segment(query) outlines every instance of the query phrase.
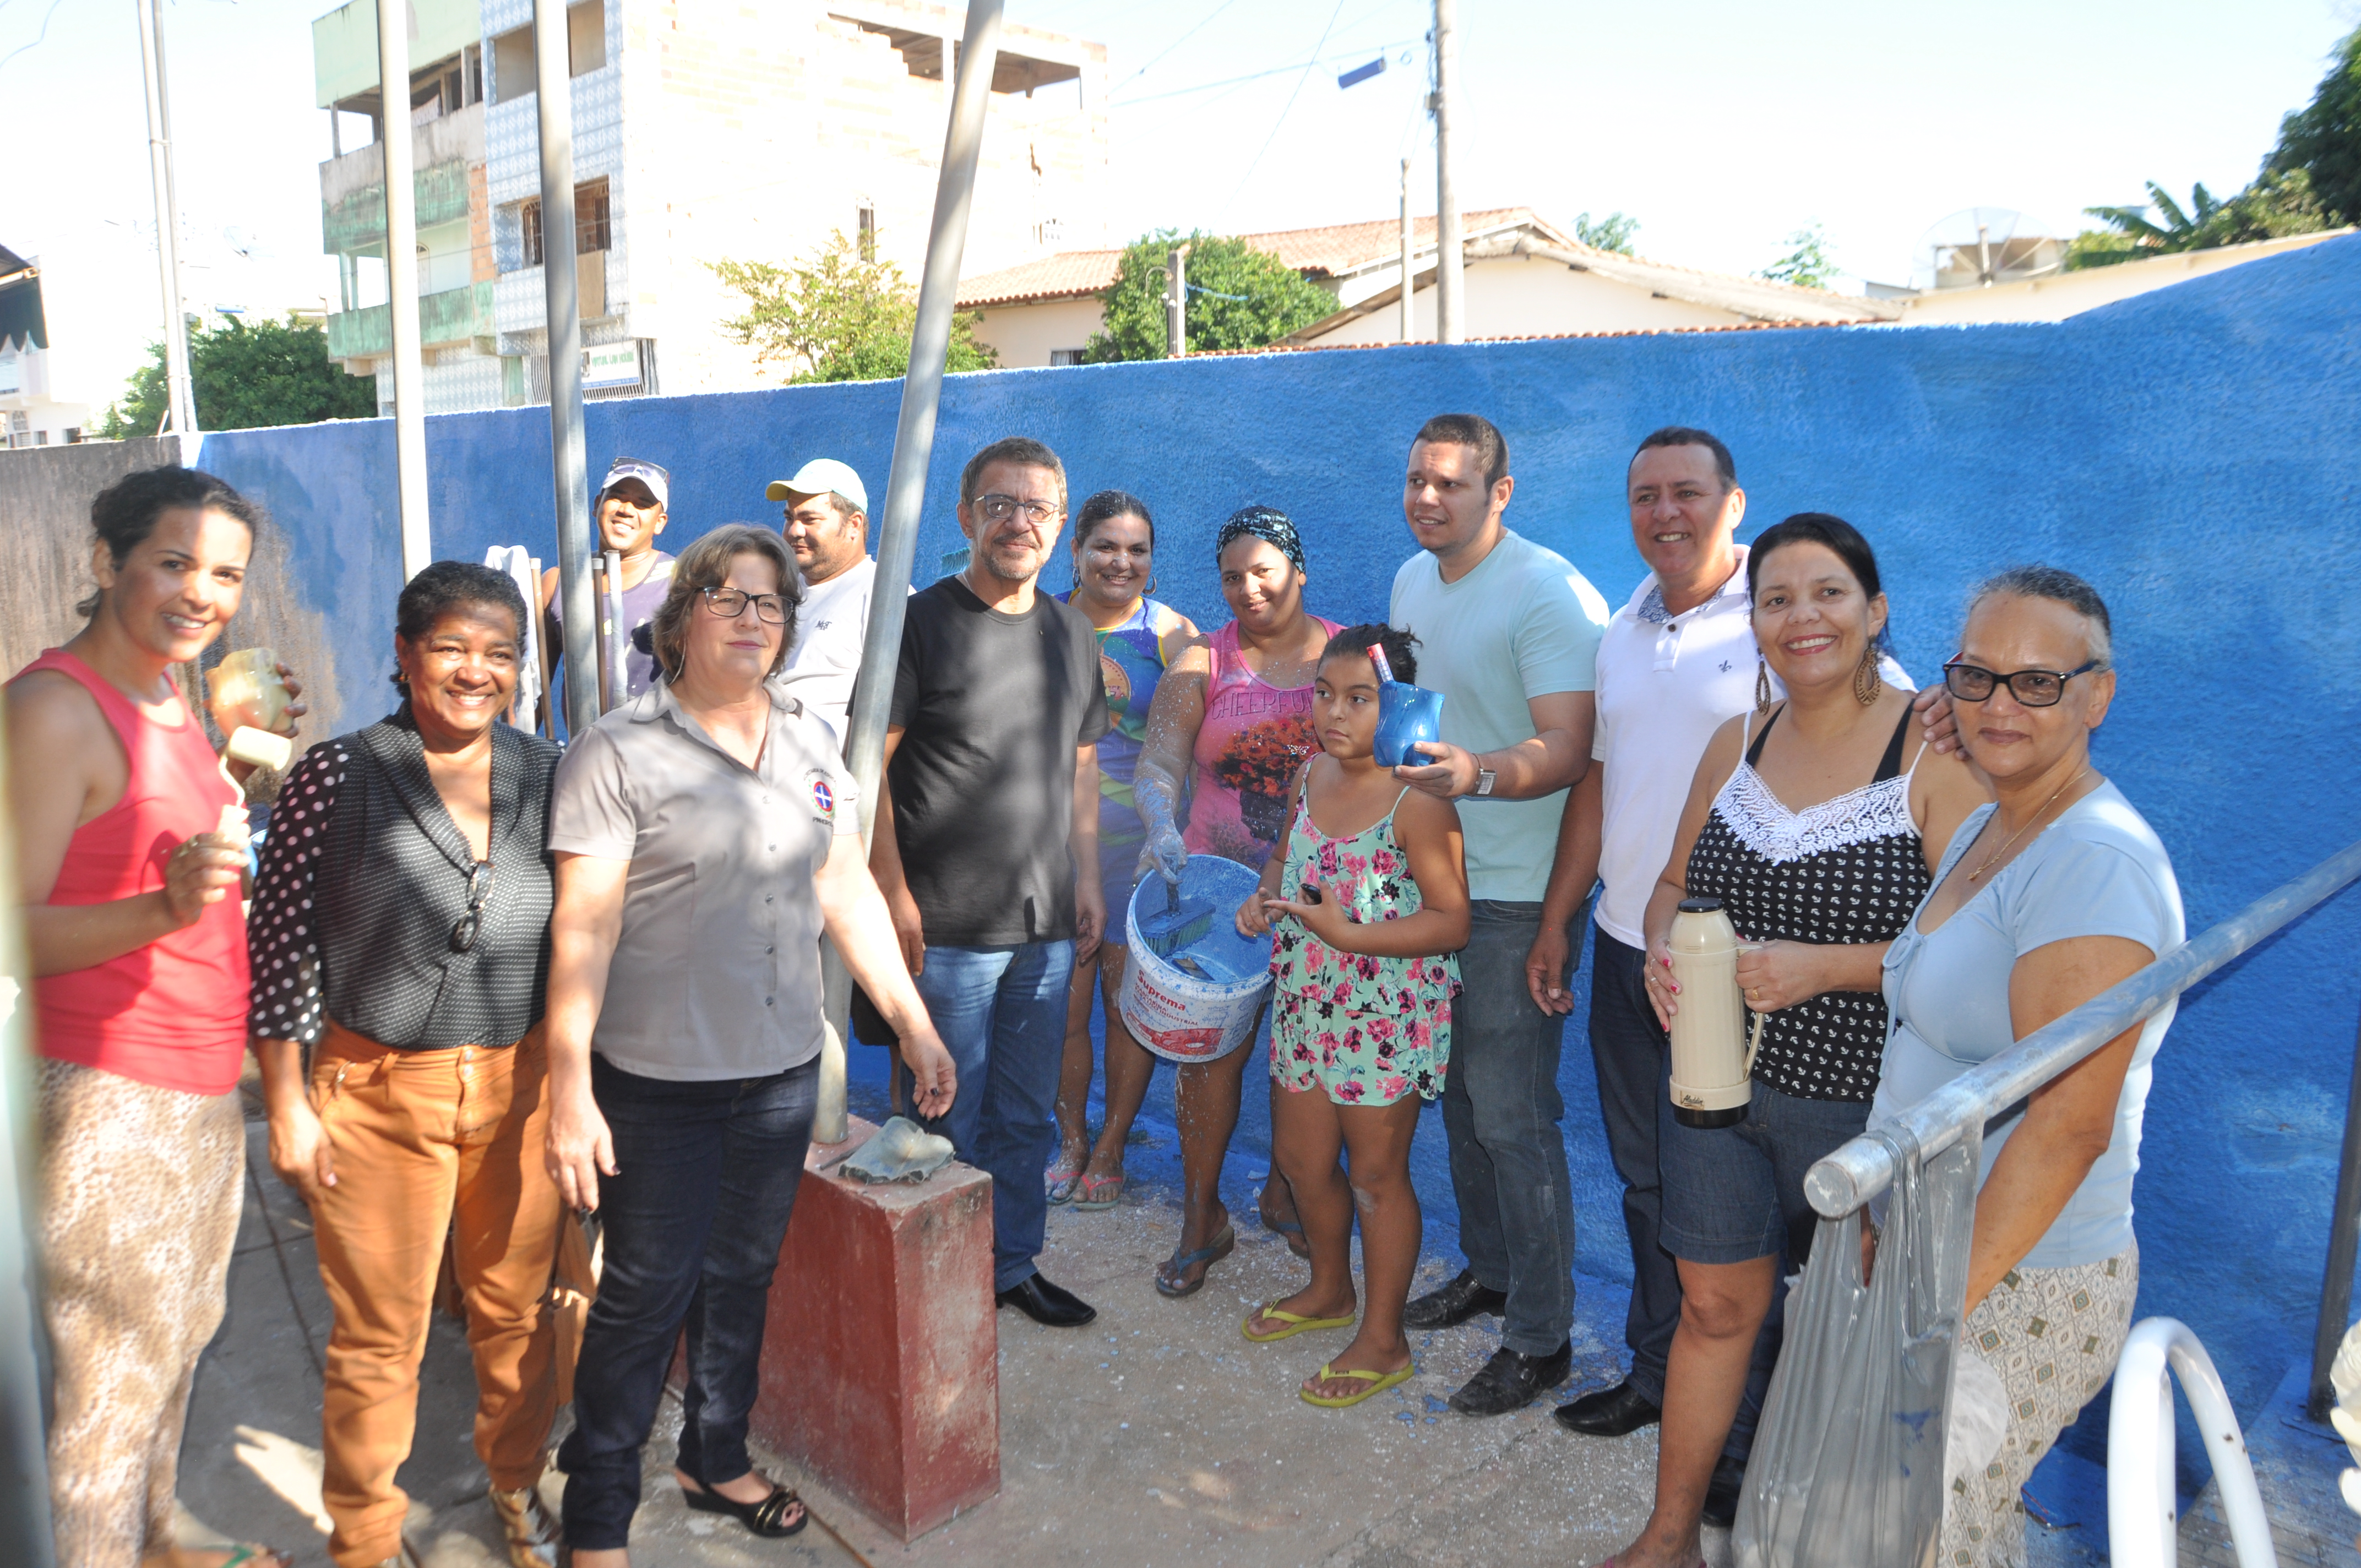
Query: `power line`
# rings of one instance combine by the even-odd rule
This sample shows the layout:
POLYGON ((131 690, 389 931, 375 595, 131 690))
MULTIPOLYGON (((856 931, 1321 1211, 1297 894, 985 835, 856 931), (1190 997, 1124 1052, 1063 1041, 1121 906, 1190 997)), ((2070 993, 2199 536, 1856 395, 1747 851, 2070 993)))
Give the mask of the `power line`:
POLYGON ((1236 2, 1235 0, 1221 0, 1214 9, 1195 26, 1116 86, 1116 91, 1137 80, 1196 35, 1236 2))
POLYGON ((1235 201, 1283 126, 1313 67, 1318 63, 1318 59, 1347 0, 1339 0, 1314 49, 1313 60, 1303 67, 1303 71, 1264 142, 1247 166, 1237 185, 1223 204, 1224 214, 1235 201))
POLYGON ((45 40, 49 25, 64 0, 52 0, 52 4, 45 14, 38 35, 30 43, 20 46, 5 56, 0 56, 0 68, 4 68, 20 55, 37 47, 45 40))
POLYGON ((1123 107, 1232 86, 1298 71, 1307 71, 1319 67, 1358 59, 1368 50, 1389 51, 1419 40, 1404 38, 1376 46, 1358 46, 1348 52, 1326 59, 1313 59, 1237 76, 1126 99, 1110 106, 1123 107))

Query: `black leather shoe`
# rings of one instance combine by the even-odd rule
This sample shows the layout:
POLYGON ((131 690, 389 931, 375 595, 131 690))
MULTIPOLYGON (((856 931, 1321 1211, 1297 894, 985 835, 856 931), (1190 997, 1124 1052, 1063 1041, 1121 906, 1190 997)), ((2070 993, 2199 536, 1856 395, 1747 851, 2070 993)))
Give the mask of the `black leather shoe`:
POLYGON ((1496 1353, 1483 1368, 1448 1400, 1452 1409, 1469 1416, 1488 1416, 1510 1412, 1527 1405, 1539 1394, 1562 1383, 1571 1374, 1571 1343, 1546 1355, 1527 1355, 1504 1347, 1496 1353))
POLYGON ((1613 1387, 1587 1394, 1553 1411, 1554 1420, 1569 1431, 1594 1436, 1620 1437, 1660 1420, 1661 1407, 1636 1390, 1627 1379, 1613 1387))
POLYGON ((1095 1309, 1038 1273, 1016 1286, 995 1293, 995 1306, 1014 1306, 1040 1325, 1055 1328, 1078 1328, 1093 1322, 1096 1316, 1095 1309))
POLYGON ((1746 1463, 1725 1453, 1719 1458, 1704 1500, 1702 1516, 1703 1523, 1721 1529, 1732 1529, 1746 1473, 1746 1463))
POLYGON ((1414 1330, 1431 1330, 1458 1325, 1482 1313, 1501 1313, 1506 1304, 1506 1292, 1481 1286, 1470 1269, 1463 1269, 1455 1279, 1441 1288, 1408 1301, 1402 1315, 1403 1327, 1414 1330))

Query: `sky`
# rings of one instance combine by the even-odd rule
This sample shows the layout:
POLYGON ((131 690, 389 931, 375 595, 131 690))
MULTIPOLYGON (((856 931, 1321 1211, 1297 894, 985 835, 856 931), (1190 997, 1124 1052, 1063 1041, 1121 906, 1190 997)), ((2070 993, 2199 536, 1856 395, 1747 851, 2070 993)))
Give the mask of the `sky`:
MULTIPOLYGON (((1746 0, 1644 6, 1570 0, 1458 0, 1461 79, 1454 152, 1462 208, 1528 205, 1559 225, 1619 211, 1638 220, 1637 249, 1664 261, 1740 273, 1769 265, 1803 225, 1820 224, 1847 281, 1907 282, 1917 242, 1936 221, 1970 205, 2020 209, 2046 232, 2073 234, 2087 205, 2140 202, 2148 178, 2181 195, 2197 181, 2225 195, 2251 179, 2285 112, 2308 101, 2336 40, 2361 22, 2358 0, 1988 0, 1980 7, 1906 2, 1774 7, 1746 0)), ((1161 226, 1240 233, 1391 216, 1403 156, 1413 156, 1413 211, 1434 210, 1431 129, 1422 117, 1428 0, 1008 0, 1008 20, 1104 41, 1109 48, 1113 173, 1103 228, 1114 243, 1161 226), (1382 56, 1386 71, 1347 90, 1336 75, 1382 56)), ((274 310, 334 295, 334 265, 320 255, 317 163, 329 155, 327 115, 313 104, 309 23, 327 0, 163 0, 191 302, 274 310)), ((27 135, 0 189, 0 243, 25 254, 72 255, 121 292, 125 368, 160 316, 134 0, 0 0, 0 102, 27 135)))

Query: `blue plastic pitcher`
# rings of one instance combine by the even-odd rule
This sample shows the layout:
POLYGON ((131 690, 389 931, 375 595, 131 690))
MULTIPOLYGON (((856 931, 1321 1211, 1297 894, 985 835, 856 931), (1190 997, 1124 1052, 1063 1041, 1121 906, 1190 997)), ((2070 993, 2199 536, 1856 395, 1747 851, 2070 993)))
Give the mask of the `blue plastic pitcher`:
POLYGON ((1425 765, 1433 760, 1411 749, 1419 742, 1438 742, 1444 694, 1389 679, 1379 685, 1379 716, 1373 745, 1374 758, 1380 766, 1425 765))

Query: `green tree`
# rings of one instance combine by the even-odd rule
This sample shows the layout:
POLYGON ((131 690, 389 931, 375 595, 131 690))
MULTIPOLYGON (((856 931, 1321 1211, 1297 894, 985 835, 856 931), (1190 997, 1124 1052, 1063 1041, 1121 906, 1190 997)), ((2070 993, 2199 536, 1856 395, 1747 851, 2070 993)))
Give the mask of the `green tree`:
POLYGON ((2147 183, 2149 203, 2085 208, 2085 212, 2108 226, 2085 232, 2069 244, 2065 264, 2068 270, 2117 264, 2124 261, 2319 231, 2336 225, 2314 193, 2309 170, 2300 167, 2277 172, 2267 170, 2253 183, 2226 201, 2215 198, 2202 182, 2195 185, 2186 207, 2153 181, 2147 183))
POLYGON ((1598 249, 1627 255, 1635 255, 1634 243, 1640 225, 1637 220, 1617 211, 1594 221, 1587 211, 1576 215, 1575 222, 1576 237, 1582 243, 1598 249))
MULTIPOLYGON (((735 341, 753 346, 758 363, 790 368, 789 384, 885 379, 906 375, 917 313, 917 296, 895 265, 853 245, 839 231, 814 258, 799 267, 726 259, 708 264, 713 272, 747 301, 746 312, 719 324, 735 341)), ((976 314, 954 314, 946 367, 954 372, 992 368, 997 361, 994 350, 973 338, 976 314)))
MULTIPOLYGON (((378 404, 375 378, 349 376, 329 356, 323 329, 291 315, 286 321, 250 323, 233 316, 218 328, 190 333, 189 350, 198 425, 204 430, 235 430, 376 416, 378 404)), ((164 346, 151 344, 148 361, 134 373, 123 397, 108 408, 93 428, 109 440, 157 434, 169 402, 164 346)))
POLYGON ((1756 275, 1765 280, 1811 289, 1825 289, 1839 271, 1828 253, 1823 226, 1817 221, 1788 236, 1789 251, 1756 275))
POLYGON ((2302 173, 2325 228, 2361 221, 2361 28, 2356 28, 2337 45, 2332 68, 2318 86, 2310 105, 2289 114, 2282 121, 2279 144, 2265 165, 2265 176, 2302 173))
POLYGON ((1256 249, 1239 238, 1159 229, 1135 241, 1122 253, 1116 282, 1103 295, 1104 328, 1086 344, 1084 359, 1092 363, 1166 357, 1165 309, 1168 252, 1182 243, 1190 247, 1184 273, 1188 292, 1185 324, 1186 346, 1191 353, 1263 347, 1335 312, 1335 296, 1302 277, 1272 254, 1256 249))

